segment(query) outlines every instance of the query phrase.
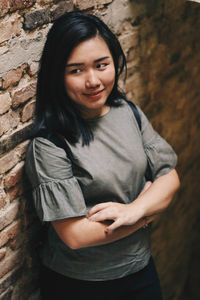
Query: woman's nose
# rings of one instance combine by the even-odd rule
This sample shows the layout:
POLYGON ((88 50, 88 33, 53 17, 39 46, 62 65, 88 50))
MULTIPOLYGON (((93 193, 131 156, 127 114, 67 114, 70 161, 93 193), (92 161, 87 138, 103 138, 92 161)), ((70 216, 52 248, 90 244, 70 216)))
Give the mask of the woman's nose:
POLYGON ((91 71, 88 71, 85 81, 85 84, 87 88, 95 88, 99 86, 100 86, 101 83, 100 80, 97 75, 95 71, 93 70, 89 70, 91 71))

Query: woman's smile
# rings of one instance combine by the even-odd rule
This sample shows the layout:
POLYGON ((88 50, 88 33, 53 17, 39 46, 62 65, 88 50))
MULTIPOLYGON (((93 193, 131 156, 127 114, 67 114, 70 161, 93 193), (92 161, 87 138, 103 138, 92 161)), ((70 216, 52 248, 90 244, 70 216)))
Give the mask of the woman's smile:
POLYGON ((104 90, 103 88, 102 90, 90 93, 84 93, 84 95, 90 98, 95 99, 101 97, 104 90))

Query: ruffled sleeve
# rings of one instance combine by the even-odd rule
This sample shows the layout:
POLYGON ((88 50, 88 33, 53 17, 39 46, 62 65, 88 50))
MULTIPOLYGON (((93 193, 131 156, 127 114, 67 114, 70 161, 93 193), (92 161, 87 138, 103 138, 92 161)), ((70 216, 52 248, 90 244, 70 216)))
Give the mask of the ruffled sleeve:
POLYGON ((144 148, 147 158, 151 173, 152 179, 154 180, 161 176, 166 174, 170 171, 176 167, 177 161, 177 156, 173 149, 168 143, 166 140, 165 140, 155 131, 145 115, 141 110, 142 109, 138 108, 140 114, 141 120, 141 127, 142 125, 141 131, 144 148))
POLYGON ((83 195, 77 180, 73 175, 71 163, 70 159, 67 156, 65 150, 57 146, 46 138, 36 137, 30 144, 27 151, 25 167, 27 175, 31 184, 34 204, 38 215, 41 221, 52 221, 65 218, 76 217, 86 215, 87 211, 83 195))

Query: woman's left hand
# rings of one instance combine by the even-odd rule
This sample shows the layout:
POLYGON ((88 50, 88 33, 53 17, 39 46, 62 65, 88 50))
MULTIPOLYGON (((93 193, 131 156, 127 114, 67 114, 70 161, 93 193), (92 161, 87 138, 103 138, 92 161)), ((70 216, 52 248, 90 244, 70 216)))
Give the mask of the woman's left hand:
MULTIPOLYGON (((88 212, 88 216, 87 216, 89 220, 98 222, 112 220, 113 222, 112 224, 108 226, 106 231, 108 232, 114 230, 119 227, 125 225, 133 225, 143 217, 141 212, 137 209, 134 209, 134 205, 132 203, 130 204, 125 204, 114 202, 104 202, 106 203, 101 203, 96 205, 88 212)), ((147 182, 139 196, 140 196, 151 186, 151 182, 147 182)))
POLYGON ((133 209, 128 205, 130 204, 124 204, 113 202, 106 202, 104 203, 98 204, 93 207, 88 213, 88 218, 89 220, 98 222, 103 221, 113 220, 113 223, 107 227, 107 232, 110 231, 114 230, 119 227, 123 225, 132 225, 136 223, 141 217, 140 216, 137 212, 133 215, 133 209))

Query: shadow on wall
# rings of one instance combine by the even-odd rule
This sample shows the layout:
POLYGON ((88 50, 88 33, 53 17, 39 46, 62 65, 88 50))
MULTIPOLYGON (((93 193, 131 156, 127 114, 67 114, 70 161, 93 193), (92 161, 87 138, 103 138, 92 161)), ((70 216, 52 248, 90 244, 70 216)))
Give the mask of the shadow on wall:
POLYGON ((200 190, 199 180, 200 176, 200 153, 199 149, 200 131, 200 107, 199 103, 200 93, 199 87, 200 77, 200 41, 199 37, 200 21, 200 1, 159 1, 159 5, 154 1, 132 1, 134 15, 134 4, 146 3, 146 13, 139 19, 135 26, 139 26, 140 44, 140 76, 143 86, 143 92, 139 102, 150 119, 153 125, 173 146, 179 156, 178 171, 181 178, 182 187, 167 212, 163 214, 153 226, 152 239, 153 254, 157 263, 165 298, 167 300, 177 299, 184 300, 200 299, 200 275, 199 271, 200 265, 199 249, 200 245, 199 231, 200 227, 200 206, 199 202, 200 190))

